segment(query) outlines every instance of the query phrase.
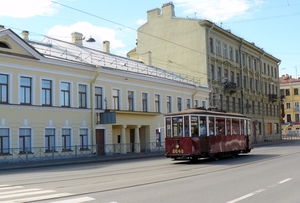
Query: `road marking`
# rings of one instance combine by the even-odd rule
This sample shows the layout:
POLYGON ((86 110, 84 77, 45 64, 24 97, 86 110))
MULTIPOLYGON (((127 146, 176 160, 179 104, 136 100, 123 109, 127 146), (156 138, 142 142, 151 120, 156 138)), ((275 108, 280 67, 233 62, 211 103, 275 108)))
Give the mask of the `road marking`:
POLYGON ((1 201, 1 203, 15 203, 36 201, 41 200, 45 200, 53 198, 58 198, 68 196, 72 194, 69 193, 61 193, 57 194, 54 194, 41 196, 31 197, 27 198, 17 199, 6 201, 1 201))
MULTIPOLYGON (((43 190, 41 191, 35 191, 26 193, 22 193, 10 195, 6 195, 0 196, 0 199, 3 199, 15 197, 25 196, 34 195, 46 193, 56 192, 52 190, 43 190)), ((39 190, 38 188, 37 190, 39 190)))
MULTIPOLYGON (((225 203, 235 203, 247 198, 248 198, 252 196, 262 192, 266 190, 267 189, 262 189, 264 188, 258 190, 243 196, 227 202, 225 203)), ((279 182, 276 184, 268 186, 267 188, 270 188, 278 186, 280 184, 282 184, 291 180, 292 180, 292 178, 288 178, 288 179, 283 180, 279 182)))
POLYGON ((94 198, 88 197, 82 197, 78 198, 72 199, 57 201, 53 202, 50 203, 78 203, 90 201, 95 200, 94 198))
POLYGON ((290 178, 286 179, 282 181, 279 182, 279 184, 281 184, 291 180, 293 178, 290 178))
POLYGON ((18 193, 22 193, 36 191, 40 190, 41 189, 34 188, 33 189, 29 189, 19 190, 8 191, 4 192, 0 192, 0 196, 3 195, 14 194, 18 193))
POLYGON ((24 188, 21 186, 13 186, 9 187, 5 186, 7 187, 2 187, 0 186, 1 187, 0 190, 7 190, 11 189, 24 188))
POLYGON ((250 197, 261 192, 265 191, 265 189, 262 189, 258 190, 254 192, 248 194, 241 197, 228 202, 226 203, 234 203, 250 197))

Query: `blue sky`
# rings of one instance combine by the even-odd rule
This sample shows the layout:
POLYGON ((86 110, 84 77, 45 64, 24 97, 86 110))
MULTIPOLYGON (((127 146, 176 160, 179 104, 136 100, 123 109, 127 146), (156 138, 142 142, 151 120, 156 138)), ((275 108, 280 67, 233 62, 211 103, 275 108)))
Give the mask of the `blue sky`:
MULTIPOLYGON (((96 39, 97 43, 84 43, 84 45, 102 50, 102 41, 109 40, 111 44, 111 52, 115 54, 125 56, 126 53, 135 47, 137 37, 136 32, 139 26, 146 22, 147 16, 147 11, 156 8, 161 8, 162 4, 169 1, 157 0, 146 1, 136 0, 57 0, 53 1, 49 0, 1 0, 0 24, 8 28, 21 35, 22 30, 26 30, 30 32, 29 39, 41 41, 45 35, 70 42, 72 31, 81 32, 87 39, 91 36, 96 39)), ((185 17, 211 20, 225 29, 230 29, 232 33, 239 36, 250 42, 254 42, 259 47, 282 61, 280 65, 280 74, 289 74, 295 77, 300 77, 300 39, 299 35, 300 31, 300 0, 172 0, 175 7, 175 16, 185 18, 185 17)))

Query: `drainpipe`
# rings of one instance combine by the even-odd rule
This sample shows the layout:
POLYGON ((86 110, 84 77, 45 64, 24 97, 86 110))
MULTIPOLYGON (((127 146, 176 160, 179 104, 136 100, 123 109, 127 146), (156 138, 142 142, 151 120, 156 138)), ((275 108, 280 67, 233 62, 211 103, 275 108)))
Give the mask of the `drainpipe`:
POLYGON ((95 125, 95 107, 94 109, 95 104, 94 104, 95 102, 93 98, 94 96, 94 84, 100 73, 101 66, 96 65, 96 71, 97 71, 95 75, 94 76, 94 77, 90 83, 90 96, 91 110, 92 108, 91 115, 91 127, 92 125, 91 134, 91 144, 92 146, 94 145, 94 141, 95 125))
MULTIPOLYGON (((211 29, 212 30, 214 28, 215 24, 213 23, 211 27, 208 29, 207 40, 206 40, 208 44, 207 49, 207 53, 209 53, 208 56, 208 70, 207 70, 209 74, 210 79, 210 83, 209 85, 212 89, 212 81, 211 66, 210 51, 209 46, 210 46, 209 42, 211 29)), ((213 92, 211 92, 210 94, 209 103, 209 107, 211 103, 212 103, 213 97, 213 92)))
POLYGON ((265 54, 264 50, 262 54, 259 58, 260 62, 260 77, 261 85, 262 101, 262 127, 263 137, 265 141, 265 118, 264 113, 265 115, 264 102, 264 98, 265 94, 263 94, 263 89, 262 74, 262 58, 265 54))
POLYGON ((240 57, 239 55, 240 61, 240 75, 241 79, 240 77, 241 85, 241 99, 242 107, 241 105, 242 114, 244 114, 244 91, 243 76, 243 67, 242 56, 242 52, 243 38, 239 38, 241 39, 241 42, 239 48, 239 53, 240 57))
MULTIPOLYGON (((280 140, 282 140, 282 129, 281 131, 282 125, 282 118, 283 120, 282 115, 281 108, 282 102, 280 92, 280 82, 279 84, 279 88, 277 90, 276 94, 280 96, 277 97, 279 98, 278 107, 278 112, 280 112, 279 115, 279 128, 280 136, 280 140)), ((279 78, 279 66, 281 63, 281 61, 279 61, 278 65, 277 63, 278 76, 279 78)))

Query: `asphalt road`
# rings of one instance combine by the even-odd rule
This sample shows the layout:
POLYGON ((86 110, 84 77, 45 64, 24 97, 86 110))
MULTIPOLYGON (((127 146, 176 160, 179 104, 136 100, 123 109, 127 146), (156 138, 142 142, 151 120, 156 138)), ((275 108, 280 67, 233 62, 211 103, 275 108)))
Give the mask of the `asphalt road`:
POLYGON ((300 141, 260 147, 254 149, 251 153, 233 158, 225 158, 218 161, 202 160, 198 162, 180 161, 174 161, 161 157, 94 163, 21 169, 6 171, 0 171, 0 203, 13 202, 71 203, 84 202, 111 203, 203 203, 265 203, 269 202, 276 203, 300 203, 300 141))

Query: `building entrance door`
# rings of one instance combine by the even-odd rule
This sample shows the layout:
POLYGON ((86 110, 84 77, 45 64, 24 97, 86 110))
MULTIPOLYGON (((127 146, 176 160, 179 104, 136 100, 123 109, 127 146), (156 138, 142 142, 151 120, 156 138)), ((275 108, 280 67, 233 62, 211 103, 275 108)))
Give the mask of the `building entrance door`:
POLYGON ((96 143, 98 147, 98 155, 104 155, 105 153, 105 144, 104 140, 105 130, 103 129, 96 129, 96 143))

